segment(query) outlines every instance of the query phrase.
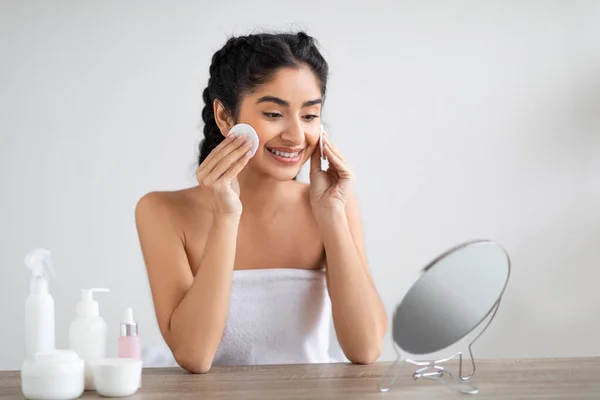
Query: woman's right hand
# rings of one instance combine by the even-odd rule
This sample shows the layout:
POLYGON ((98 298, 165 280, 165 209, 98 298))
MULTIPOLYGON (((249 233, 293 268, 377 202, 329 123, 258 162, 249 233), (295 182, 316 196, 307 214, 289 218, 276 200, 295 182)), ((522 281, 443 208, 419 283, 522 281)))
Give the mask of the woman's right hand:
POLYGON ((233 134, 228 136, 213 150, 196 170, 196 175, 199 185, 208 196, 209 201, 209 205, 215 215, 228 215, 237 216, 241 215, 242 209, 242 205, 239 196, 239 185, 237 181, 237 176, 241 170, 245 167, 250 158, 251 142, 247 140, 244 135, 238 136, 233 134))

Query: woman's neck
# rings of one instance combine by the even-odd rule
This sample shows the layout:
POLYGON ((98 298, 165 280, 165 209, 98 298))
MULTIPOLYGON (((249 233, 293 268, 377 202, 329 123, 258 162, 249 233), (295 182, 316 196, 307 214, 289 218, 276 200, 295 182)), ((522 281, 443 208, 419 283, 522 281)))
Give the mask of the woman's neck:
POLYGON ((240 198, 244 208, 244 211, 253 214, 261 214, 266 210, 270 210, 277 208, 277 204, 281 203, 283 195, 289 182, 277 180, 273 178, 248 169, 247 169, 238 174, 238 180, 240 188, 240 198))

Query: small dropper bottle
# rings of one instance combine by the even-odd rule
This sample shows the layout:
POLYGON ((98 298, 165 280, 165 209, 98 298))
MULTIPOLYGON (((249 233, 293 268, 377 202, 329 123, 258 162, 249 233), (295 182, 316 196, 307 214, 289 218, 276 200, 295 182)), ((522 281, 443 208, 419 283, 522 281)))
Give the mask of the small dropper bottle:
POLYGON ((119 357, 124 358, 128 358, 141 359, 141 348, 140 339, 138 335, 138 327, 136 322, 134 321, 133 316, 132 308, 126 308, 123 321, 120 325, 120 333, 118 349, 119 357))
MULTIPOLYGON (((138 324, 134 321, 133 316, 132 308, 127 308, 124 313, 123 321, 120 325, 120 335, 118 343, 118 356, 121 358, 128 358, 141 359, 141 345, 138 333, 138 324)), ((139 387, 141 388, 142 382, 140 377, 139 387)))

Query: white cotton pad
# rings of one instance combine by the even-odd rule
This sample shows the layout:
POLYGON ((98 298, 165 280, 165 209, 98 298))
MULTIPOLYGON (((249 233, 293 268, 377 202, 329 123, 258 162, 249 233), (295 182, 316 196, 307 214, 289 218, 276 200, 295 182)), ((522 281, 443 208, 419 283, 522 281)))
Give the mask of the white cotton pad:
POLYGON ((329 166, 327 157, 324 155, 323 144, 323 137, 324 127, 322 123, 320 126, 320 136, 319 140, 320 152, 320 158, 321 170, 326 172, 329 166))
POLYGON ((232 127, 227 136, 231 135, 232 133, 238 136, 245 134, 247 139, 252 142, 251 149, 251 157, 253 157, 258 149, 259 143, 258 135, 257 134, 253 127, 249 125, 244 123, 240 123, 232 127))

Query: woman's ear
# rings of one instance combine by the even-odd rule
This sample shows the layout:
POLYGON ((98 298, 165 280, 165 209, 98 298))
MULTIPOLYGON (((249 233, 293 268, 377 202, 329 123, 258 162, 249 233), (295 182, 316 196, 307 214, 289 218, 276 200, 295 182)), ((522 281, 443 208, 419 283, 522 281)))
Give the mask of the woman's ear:
POLYGON ((233 126, 233 119, 229 113, 223 105, 219 100, 215 99, 213 105, 213 107, 216 123, 220 130, 222 135, 225 136, 227 135, 233 126))

